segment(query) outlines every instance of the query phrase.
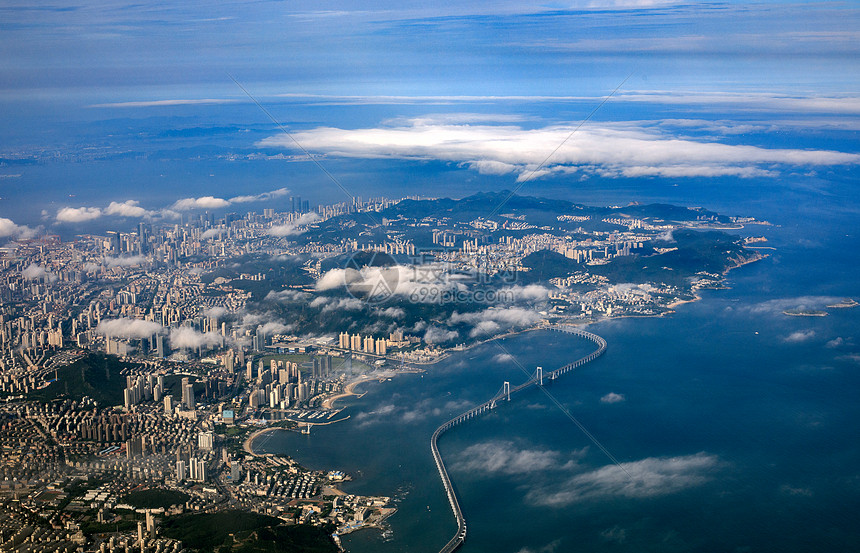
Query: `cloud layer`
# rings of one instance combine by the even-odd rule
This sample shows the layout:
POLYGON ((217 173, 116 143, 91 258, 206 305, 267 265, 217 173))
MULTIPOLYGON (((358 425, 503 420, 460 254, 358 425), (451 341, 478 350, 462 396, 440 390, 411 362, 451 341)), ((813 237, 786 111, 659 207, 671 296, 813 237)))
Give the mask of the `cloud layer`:
MULTIPOLYGON (((497 125, 449 122, 426 117, 396 122, 393 126, 359 129, 323 127, 295 133, 295 139, 307 149, 336 156, 360 158, 432 159, 456 163, 487 174, 517 174, 520 180, 558 172, 583 172, 615 177, 661 176, 666 177, 758 176, 775 175, 773 165, 816 166, 860 164, 860 155, 823 150, 774 149, 700 141, 676 137, 657 125, 644 122, 631 122, 612 124, 596 123, 577 129, 576 125, 556 125, 531 129, 509 124, 497 125)), ((276 135, 260 141, 258 146, 294 148, 294 143, 288 136, 276 135)))
MULTIPOLYGON (((112 201, 107 207, 90 206, 72 207, 67 206, 58 209, 55 218, 55 222, 70 224, 92 221, 107 216, 134 218, 178 218, 180 212, 202 209, 223 209, 235 204, 239 204, 269 201, 288 194, 289 190, 285 188, 277 189, 253 195, 241 195, 232 197, 228 199, 212 196, 191 197, 179 199, 166 208, 155 210, 148 210, 140 206, 138 200, 128 200, 121 202, 112 201)), ((15 234, 21 234, 30 230, 25 227, 19 227, 10 220, 0 218, 0 237, 15 234)), ((311 221, 306 221, 301 224, 306 224, 311 221)))
POLYGON ((460 454, 451 467, 455 470, 474 473, 489 474, 519 475, 563 468, 570 468, 576 464, 575 460, 563 461, 560 452, 551 450, 531 449, 520 448, 510 441, 492 441, 475 444, 468 447, 460 454))
POLYGON ((213 347, 222 345, 222 336, 214 332, 210 332, 202 333, 192 328, 187 327, 171 328, 169 339, 171 346, 176 348, 193 349, 204 346, 213 347))
POLYGON ((100 322, 96 328, 96 332, 107 337, 141 338, 149 338, 154 334, 161 331, 162 325, 152 321, 124 318, 116 319, 105 319, 100 322))
POLYGON ((566 481, 551 488, 539 488, 531 490, 527 495, 527 501, 533 504, 554 507, 561 507, 585 501, 609 498, 648 498, 676 493, 708 482, 721 467, 721 461, 715 456, 702 452, 692 455, 673 457, 649 458, 621 464, 624 470, 614 465, 608 465, 598 469, 573 476, 566 481))
POLYGON ((0 217, 0 238, 32 238, 35 234, 34 230, 24 225, 19 225, 15 223, 11 219, 0 217))
POLYGON ((320 220, 320 216, 314 212, 309 212, 302 215, 294 221, 289 222, 283 225, 272 226, 269 230, 269 234, 272 236, 280 237, 296 235, 303 233, 307 229, 301 228, 320 220))

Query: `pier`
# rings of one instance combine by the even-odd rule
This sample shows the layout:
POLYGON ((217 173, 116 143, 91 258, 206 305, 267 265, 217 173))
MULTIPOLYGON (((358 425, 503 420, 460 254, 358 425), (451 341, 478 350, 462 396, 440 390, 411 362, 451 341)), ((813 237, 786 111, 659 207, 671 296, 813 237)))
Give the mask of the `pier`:
POLYGON ((595 334, 570 326, 557 325, 549 327, 549 330, 568 333, 587 339, 598 345, 598 349, 583 357, 546 374, 538 367, 536 373, 526 382, 512 389, 506 381, 500 391, 489 400, 458 415, 441 425, 436 429, 431 438, 431 451, 444 488, 457 523, 457 530, 455 535, 440 551, 440 553, 451 553, 460 547, 465 541, 467 530, 466 522, 451 480, 439 451, 437 443, 440 436, 452 428, 484 413, 495 408, 499 401, 510 401, 510 396, 533 386, 543 386, 544 379, 552 381, 560 376, 585 364, 597 358, 605 352, 607 345, 606 340, 595 334))

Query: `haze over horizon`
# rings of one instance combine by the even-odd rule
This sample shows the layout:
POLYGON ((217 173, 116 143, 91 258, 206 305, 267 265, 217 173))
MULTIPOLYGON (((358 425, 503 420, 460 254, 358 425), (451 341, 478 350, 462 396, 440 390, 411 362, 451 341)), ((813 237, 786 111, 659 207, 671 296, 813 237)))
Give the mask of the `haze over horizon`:
POLYGON ((569 183, 631 179, 642 193, 665 179, 720 179, 726 177, 770 181, 792 175, 851 170, 860 160, 854 139, 860 126, 858 7, 848 3, 712 3, 595 1, 563 3, 517 2, 429 5, 419 2, 372 2, 359 10, 345 2, 237 2, 184 4, 107 2, 97 4, 12 2, 5 5, 0 37, 0 101, 4 105, 0 211, 9 237, 23 226, 68 231, 70 223, 91 222, 105 215, 136 219, 166 210, 180 200, 211 197, 221 200, 187 207, 226 208, 231 197, 252 197, 286 188, 319 201, 341 194, 304 159, 304 154, 231 79, 243 85, 305 149, 324 157, 354 195, 378 194, 380 179, 389 195, 414 193, 433 181, 484 179, 478 188, 513 189, 521 180, 536 181, 526 191, 541 192, 543 182, 569 183), (224 160, 239 161, 280 152, 299 162, 245 170, 245 178, 224 177, 224 160), (91 181, 102 178, 129 185, 105 187, 91 181), (28 197, 27 190, 38 190, 39 210, 28 197), (403 170, 421 178, 402 178, 403 170))

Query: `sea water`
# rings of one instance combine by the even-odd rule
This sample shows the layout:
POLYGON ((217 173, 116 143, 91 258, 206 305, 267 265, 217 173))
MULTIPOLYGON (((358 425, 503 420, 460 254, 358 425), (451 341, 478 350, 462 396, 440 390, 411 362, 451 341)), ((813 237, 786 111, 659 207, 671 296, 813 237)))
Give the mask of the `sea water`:
MULTIPOLYGON (((610 343, 605 355, 547 385, 544 391, 533 388, 443 435, 439 443, 469 526, 463 552, 612 551, 767 551, 857 550, 860 543, 855 513, 860 512, 860 309, 827 309, 823 306, 845 297, 860 297, 856 274, 860 266, 851 213, 828 214, 826 224, 804 205, 778 226, 745 228, 744 233, 768 236, 769 258, 730 272, 727 289, 701 291, 701 301, 682 305, 669 317, 606 320, 588 327, 610 343), (791 317, 782 312, 797 308, 825 308, 827 317, 791 317), (554 402, 561 404, 594 439, 590 439, 554 402)), ((261 450, 286 453, 313 469, 343 469, 355 478, 343 488, 350 493, 392 496, 399 511, 388 520, 391 535, 368 529, 346 536, 343 543, 352 552, 437 551, 454 534, 455 524, 430 453, 429 440, 434 428, 451 416, 496 394, 506 379, 516 386, 540 365, 547 372, 594 349, 593 344, 577 337, 539 330, 458 352, 420 374, 364 384, 367 395, 347 401, 349 421, 316 429, 308 436, 282 431, 260 445, 261 450)))

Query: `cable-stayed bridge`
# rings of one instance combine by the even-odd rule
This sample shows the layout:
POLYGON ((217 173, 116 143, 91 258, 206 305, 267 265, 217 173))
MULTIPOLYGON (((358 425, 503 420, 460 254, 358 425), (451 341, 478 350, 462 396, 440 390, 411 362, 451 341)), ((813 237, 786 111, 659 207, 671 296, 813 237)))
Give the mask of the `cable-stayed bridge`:
POLYGON ((496 407, 498 401, 504 400, 509 401, 511 396, 533 386, 544 386, 544 380, 550 381, 595 359, 605 352, 607 345, 606 340, 595 334, 570 326, 557 325, 548 328, 551 330, 568 333, 588 339, 598 345, 598 349, 583 357, 548 373, 544 374, 541 367, 537 367, 536 371, 527 382, 511 389, 509 382, 505 382, 499 392, 487 401, 460 414, 439 426, 431 436, 431 450, 441 479, 457 523, 457 531, 453 538, 441 549, 439 553, 452 553, 464 543, 467 531, 466 522, 451 480, 439 451, 437 443, 440 436, 452 428, 470 419, 480 415, 496 407))

